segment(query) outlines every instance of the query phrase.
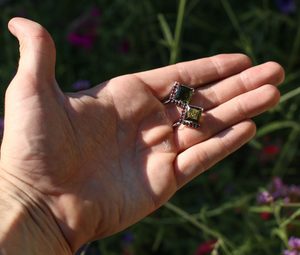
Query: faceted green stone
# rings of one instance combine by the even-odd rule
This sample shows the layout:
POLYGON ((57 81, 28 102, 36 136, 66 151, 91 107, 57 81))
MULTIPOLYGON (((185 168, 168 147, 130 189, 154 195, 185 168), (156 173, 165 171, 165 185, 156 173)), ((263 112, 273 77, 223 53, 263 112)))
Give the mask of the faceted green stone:
POLYGON ((188 104, 191 100, 193 93, 193 89, 190 88, 183 85, 179 85, 174 97, 175 100, 178 100, 188 104))
POLYGON ((194 123, 199 123, 200 118, 202 114, 203 109, 198 107, 192 106, 190 106, 187 111, 185 116, 185 120, 188 121, 190 121, 194 123))

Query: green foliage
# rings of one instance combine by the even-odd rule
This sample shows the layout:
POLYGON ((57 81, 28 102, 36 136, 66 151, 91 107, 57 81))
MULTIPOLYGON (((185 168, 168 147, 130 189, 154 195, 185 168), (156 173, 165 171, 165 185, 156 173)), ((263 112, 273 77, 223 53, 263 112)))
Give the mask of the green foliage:
POLYGON ((288 184, 299 185, 300 155, 299 149, 300 133, 300 9, 288 15, 280 12, 273 0, 256 0, 252 1, 226 0, 205 1, 195 0, 150 0, 136 1, 132 0, 58 1, 13 0, 5 2, 0 0, 0 42, 1 48, 0 89, 2 106, 6 87, 16 71, 18 56, 16 40, 6 30, 8 20, 14 16, 25 16, 43 24, 53 36, 57 46, 57 78, 63 90, 70 91, 74 82, 84 79, 96 84, 118 75, 162 66, 180 61, 193 59, 221 53, 240 52, 250 55, 255 65, 270 60, 276 60, 286 68, 286 80, 280 88, 282 95, 280 103, 276 108, 256 119, 259 128, 256 138, 246 146, 182 189, 173 199, 157 212, 151 215, 125 232, 91 244, 87 254, 99 254, 108 255, 121 254, 194 254, 199 244, 212 240, 216 241, 212 254, 281 254, 288 244, 288 238, 293 235, 300 237, 300 201, 286 204, 281 200, 265 205, 256 204, 256 193, 266 188, 274 176, 279 176, 288 184), (96 29, 96 36, 91 49, 71 45, 66 38, 75 25, 88 15, 91 9, 95 7, 101 9, 100 22, 96 29), (129 232, 134 238, 129 242, 123 240, 129 232), (275 146, 278 151, 268 152, 268 146, 275 146), (268 220, 262 216, 269 213, 268 220))

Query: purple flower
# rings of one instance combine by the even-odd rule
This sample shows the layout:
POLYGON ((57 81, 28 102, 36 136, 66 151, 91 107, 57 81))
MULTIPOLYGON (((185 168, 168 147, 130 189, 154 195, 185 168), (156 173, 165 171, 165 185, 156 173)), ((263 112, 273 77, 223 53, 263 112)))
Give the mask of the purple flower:
POLYGON ((262 191, 264 192, 259 193, 257 197, 257 200, 258 204, 268 204, 273 202, 274 200, 273 196, 267 191, 262 191))
POLYGON ((276 4, 278 9, 284 14, 290 14, 295 12, 296 10, 296 4, 295 0, 276 0, 276 4))
POLYGON ((279 177, 274 177, 273 182, 273 187, 276 189, 282 189, 284 186, 282 179, 279 177))
POLYGON ((284 255, 300 255, 300 253, 296 251, 285 250, 283 254, 284 255))
POLYGON ((281 178, 279 177, 274 177, 273 181, 272 182, 270 190, 271 190, 271 193, 275 200, 281 198, 283 198, 287 196, 287 186, 283 184, 283 182, 281 178))
POLYGON ((261 204, 267 204, 280 199, 281 201, 282 199, 285 204, 300 202, 300 186, 294 185, 285 185, 280 177, 274 177, 272 181, 267 190, 258 194, 257 198, 257 202, 261 204))
POLYGON ((76 46, 87 49, 91 49, 93 45, 94 41, 94 37, 87 35, 81 35, 74 33, 70 33, 67 38, 68 42, 73 45, 76 46))
POLYGON ((71 23, 67 37, 68 42, 74 46, 85 49, 91 49, 95 42, 98 36, 98 28, 99 30, 101 11, 97 8, 95 7, 84 13, 71 23))
POLYGON ((134 239, 134 235, 130 232, 125 232, 122 237, 122 242, 127 245, 129 245, 133 243, 134 239))
POLYGON ((283 255, 300 255, 300 238, 296 237, 290 237, 288 242, 289 250, 285 250, 283 253, 283 255))
POLYGON ((300 238, 294 237, 290 237, 289 241, 288 242, 289 247, 293 250, 297 250, 300 251, 300 238))
POLYGON ((91 87, 91 85, 90 81, 86 80, 79 80, 74 83, 72 85, 73 90, 78 91, 87 89, 91 87))
POLYGON ((300 199, 300 186, 292 185, 289 187, 289 194, 291 195, 298 196, 300 199))

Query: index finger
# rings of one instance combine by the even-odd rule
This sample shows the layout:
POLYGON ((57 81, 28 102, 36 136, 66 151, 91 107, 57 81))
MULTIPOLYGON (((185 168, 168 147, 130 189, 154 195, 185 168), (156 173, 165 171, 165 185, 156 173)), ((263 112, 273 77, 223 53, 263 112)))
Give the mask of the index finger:
POLYGON ((191 87, 196 88, 204 85, 213 82, 223 79, 236 74, 252 66, 251 60, 246 55, 240 54, 222 54, 211 57, 209 57, 191 61, 183 62, 165 67, 134 74, 144 83, 148 85, 153 92, 159 99, 163 99, 169 94, 173 84, 176 81, 187 85, 191 87))

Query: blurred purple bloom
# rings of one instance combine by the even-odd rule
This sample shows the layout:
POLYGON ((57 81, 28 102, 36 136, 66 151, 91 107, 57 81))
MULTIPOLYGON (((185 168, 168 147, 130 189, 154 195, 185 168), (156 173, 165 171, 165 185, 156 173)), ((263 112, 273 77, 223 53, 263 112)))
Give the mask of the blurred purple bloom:
POLYGON ((276 0, 276 4, 278 9, 283 13, 286 14, 290 14, 295 12, 296 10, 296 4, 295 0, 276 0))
POLYGON ((79 80, 74 83, 72 85, 73 90, 78 91, 87 89, 91 87, 91 85, 90 81, 86 80, 79 80))
POLYGON ((300 238, 294 237, 290 237, 289 241, 288 242, 289 247, 293 250, 297 250, 300 251, 300 238))
POLYGON ((91 49, 96 40, 98 35, 98 31, 100 23, 100 18, 101 14, 100 9, 99 9, 95 7, 84 13, 71 23, 69 30, 71 31, 67 34, 67 39, 69 43, 77 47, 87 49, 91 49))
POLYGON ((275 200, 281 198, 283 198, 287 196, 287 186, 285 185, 280 177, 274 177, 274 178, 271 185, 271 193, 273 197, 275 200))
POLYGON ((94 37, 87 35, 81 35, 74 33, 70 33, 67 38, 69 43, 70 43, 75 46, 81 47, 87 49, 88 49, 92 48, 94 41, 94 37))
POLYGON ((268 204, 274 201, 274 199, 272 195, 267 191, 262 191, 264 192, 259 193, 257 197, 257 200, 258 204, 268 204))
POLYGON ((125 232, 122 237, 122 242, 127 245, 129 245, 133 243, 134 239, 134 235, 130 232, 125 232))
POLYGON ((90 14, 94 17, 100 17, 101 16, 101 12, 99 8, 95 7, 93 7, 90 12, 90 14))
POLYGON ((285 204, 294 203, 300 202, 300 186, 294 185, 285 185, 280 177, 274 177, 272 181, 267 190, 258 194, 257 198, 257 202, 260 204, 267 204, 274 201, 281 199, 285 204))
POLYGON ((284 255, 300 255, 300 253, 296 251, 285 250, 283 254, 284 255))
POLYGON ((289 197, 285 197, 283 200, 284 204, 288 204, 291 203, 291 199, 289 197))
POLYGON ((287 197, 288 196, 290 204, 291 203, 295 203, 300 202, 300 186, 294 185, 290 185, 288 188, 287 195, 288 193, 287 197))
POLYGON ((300 186, 292 185, 289 187, 289 194, 292 195, 298 196, 300 199, 300 186))
POLYGON ((130 42, 129 41, 125 39, 125 40, 122 41, 119 46, 119 51, 124 54, 130 53, 129 52, 131 48, 130 42))
POLYGON ((282 179, 279 177, 274 177, 273 182, 273 187, 276 189, 282 189, 284 186, 282 179))
POLYGON ((283 255, 300 255, 300 238, 296 237, 290 237, 288 242, 289 250, 285 250, 283 253, 283 255))

